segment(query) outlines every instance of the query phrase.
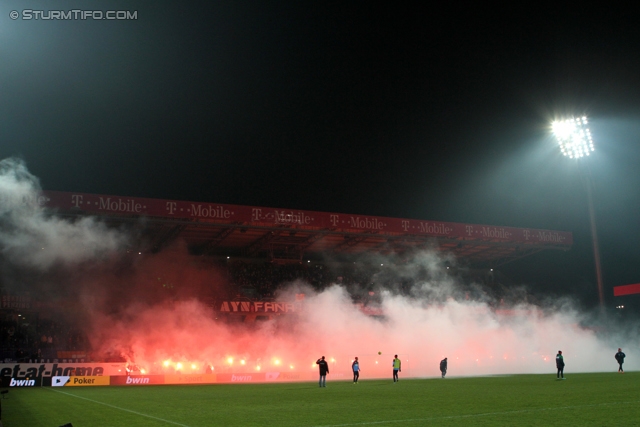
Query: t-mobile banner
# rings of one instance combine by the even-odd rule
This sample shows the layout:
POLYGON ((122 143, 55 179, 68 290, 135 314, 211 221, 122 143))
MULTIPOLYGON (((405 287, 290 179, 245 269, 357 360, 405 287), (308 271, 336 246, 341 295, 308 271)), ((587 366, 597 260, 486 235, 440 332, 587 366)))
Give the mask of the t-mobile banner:
POLYGON ((245 223, 257 226, 299 226, 355 232, 369 232, 378 234, 393 233, 452 239, 457 240, 515 242, 530 244, 570 247, 573 243, 572 233, 552 230, 521 228, 424 220, 381 217, 365 215, 308 211, 274 208, 142 198, 49 191, 44 191, 37 201, 42 206, 69 211, 75 211, 99 214, 120 214, 153 216, 169 218, 187 218, 198 221, 228 223, 245 223))

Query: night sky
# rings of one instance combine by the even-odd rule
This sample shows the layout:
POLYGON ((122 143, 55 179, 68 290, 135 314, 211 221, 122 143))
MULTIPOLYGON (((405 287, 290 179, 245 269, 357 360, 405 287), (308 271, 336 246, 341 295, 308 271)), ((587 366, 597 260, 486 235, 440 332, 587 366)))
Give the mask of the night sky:
POLYGON ((586 193, 578 161, 562 157, 550 132, 550 121, 571 115, 588 115, 597 150, 585 161, 592 170, 607 305, 615 306, 611 287, 640 282, 640 167, 640 27, 630 10, 591 6, 542 8, 537 4, 519 3, 511 8, 461 3, 416 8, 393 3, 382 6, 368 2, 148 2, 4 1, 0 6, 0 157, 20 156, 45 189, 54 190, 286 208, 571 231, 576 242, 570 253, 548 252, 503 267, 506 275, 541 289, 578 295, 587 305, 597 302, 586 193), (96 10, 137 12, 137 20, 24 20, 25 11, 96 10), (14 9, 21 15, 14 21, 9 15, 14 9))

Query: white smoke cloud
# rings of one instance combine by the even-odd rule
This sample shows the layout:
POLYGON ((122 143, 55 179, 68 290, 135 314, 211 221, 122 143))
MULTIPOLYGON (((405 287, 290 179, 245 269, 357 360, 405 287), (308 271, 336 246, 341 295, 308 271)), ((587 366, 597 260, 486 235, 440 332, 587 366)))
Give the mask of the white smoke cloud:
MULTIPOLYGON (((342 285, 336 284, 318 292, 302 281, 284 285, 277 300, 294 302, 296 294, 305 293, 305 298, 298 313, 279 316, 269 321, 250 325, 229 325, 220 321, 215 310, 198 300, 198 294, 206 287, 214 289, 223 281, 222 276, 194 267, 174 254, 145 255, 126 275, 105 262, 99 275, 74 271, 73 281, 82 287, 80 307, 86 307, 86 332, 97 354, 117 353, 150 372, 163 372, 164 362, 194 364, 200 369, 206 364, 215 365, 217 372, 278 371, 289 369, 302 374, 299 379, 310 380, 316 373, 315 360, 324 354, 330 362, 330 379, 348 379, 352 357, 359 356, 363 378, 390 377, 392 355, 399 354, 403 364, 402 376, 422 377, 439 376, 438 365, 443 357, 449 358, 449 375, 456 376, 523 373, 555 373, 555 353, 562 349, 566 363, 566 373, 618 370, 613 356, 619 346, 628 354, 626 366, 630 371, 640 369, 637 331, 606 329, 602 331, 584 327, 585 317, 570 302, 562 301, 546 308, 524 303, 503 308, 478 286, 463 283, 446 268, 455 265, 455 260, 434 250, 425 250, 408 259, 376 256, 367 261, 376 267, 372 283, 342 285), (371 316, 354 303, 353 295, 367 295, 374 288, 377 301, 370 303, 382 316, 371 316), (176 291, 170 298, 160 295, 157 287, 166 282, 176 291), (179 295, 183 282, 192 284, 193 292, 179 295)), ((66 220, 45 212, 39 204, 40 188, 38 181, 20 160, 6 159, 0 162, 0 250, 4 259, 19 265, 44 269, 59 263, 67 265, 87 261, 99 262, 126 243, 125 235, 91 218, 66 220)))
POLYGON ((49 214, 42 208, 39 180, 29 172, 24 162, 13 157, 0 161, 0 250, 4 258, 18 265, 46 269, 57 263, 68 264, 100 259, 126 244, 126 236, 118 231, 108 229, 105 225, 90 217, 85 217, 76 221, 60 218, 49 214))
MULTIPOLYGON (((258 369, 276 371, 292 369, 303 374, 299 379, 311 380, 316 373, 315 360, 324 355, 330 363, 330 379, 349 379, 352 358, 358 355, 362 369, 362 378, 385 378, 391 376, 391 360, 396 353, 402 360, 404 377, 439 377, 438 363, 446 356, 449 361, 449 376, 460 376, 527 373, 555 373, 555 354, 562 349, 566 364, 565 372, 593 372, 618 370, 613 355, 621 345, 628 355, 637 354, 640 349, 634 342, 602 338, 595 330, 581 326, 585 318, 567 301, 545 310, 533 305, 523 304, 499 311, 487 302, 457 298, 456 284, 450 278, 441 282, 420 283, 421 290, 429 286, 436 298, 418 298, 393 291, 382 291, 379 306, 383 316, 375 317, 366 314, 355 304, 345 286, 335 285, 316 293, 304 282, 290 283, 278 297, 278 301, 293 301, 295 294, 305 293, 303 309, 295 315, 282 315, 271 321, 247 326, 230 326, 215 320, 216 312, 194 300, 179 301, 168 306, 141 307, 133 304, 125 316, 103 316, 95 327, 101 332, 93 335, 95 341, 125 355, 133 362, 149 371, 163 372, 162 360, 183 361, 184 366, 194 362, 212 364, 224 372, 254 372, 258 369)), ((424 253, 415 260, 428 260, 427 268, 441 268, 435 253, 424 253)), ((630 356, 625 367, 631 370, 640 368, 640 363, 630 356)), ((416 264, 409 269, 421 270, 416 264)))

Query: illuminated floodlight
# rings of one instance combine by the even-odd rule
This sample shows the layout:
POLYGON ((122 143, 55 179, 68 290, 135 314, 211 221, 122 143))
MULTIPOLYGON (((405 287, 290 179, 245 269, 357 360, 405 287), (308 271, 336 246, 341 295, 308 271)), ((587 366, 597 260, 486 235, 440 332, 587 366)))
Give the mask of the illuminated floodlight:
POLYGON ((227 361, 229 364, 233 364, 233 358, 231 357, 230 356, 227 360, 227 361))
POLYGON ((191 369, 195 370, 196 368, 197 370, 197 365, 195 364, 191 364, 191 369))
MULTIPOLYGON (((558 141, 562 154, 570 158, 574 158, 578 159, 591 154, 594 150, 594 146, 591 133, 588 127, 588 121, 586 116, 574 117, 564 120, 554 121, 552 124, 552 131, 558 141)), ((593 184, 589 168, 586 168, 585 177, 591 229, 591 233, 595 264, 596 274, 600 304, 601 309, 604 309, 604 304, 603 283, 601 269, 596 224, 592 191, 593 184)))
POLYGON ((171 361, 167 360, 163 362, 163 365, 166 367, 168 367, 170 363, 170 362, 171 361))
POLYGON ((241 365, 245 365, 246 361, 244 359, 240 361, 241 365))
POLYGON ((176 365, 177 369, 182 369, 183 366, 182 363, 178 362, 176 365))
POLYGON ((594 146, 591 134, 588 125, 587 116, 576 118, 574 117, 569 119, 556 121, 552 122, 552 131, 558 142, 563 155, 572 158, 579 158, 590 155, 594 150, 594 146))

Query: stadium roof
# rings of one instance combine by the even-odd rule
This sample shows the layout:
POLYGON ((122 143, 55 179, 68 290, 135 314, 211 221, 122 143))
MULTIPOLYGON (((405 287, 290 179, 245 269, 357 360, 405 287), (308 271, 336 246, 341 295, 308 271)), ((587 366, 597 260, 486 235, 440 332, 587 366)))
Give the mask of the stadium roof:
POLYGON ((316 259, 328 254, 338 257, 346 257, 368 253, 403 253, 433 247, 450 252, 471 266, 487 266, 496 267, 544 250, 569 250, 574 240, 570 232, 409 219, 248 206, 62 192, 44 191, 38 201, 39 205, 65 216, 98 216, 111 225, 129 225, 136 233, 136 250, 159 252, 179 240, 185 241, 191 254, 201 255, 264 258, 279 262, 298 262, 308 258, 316 259))

